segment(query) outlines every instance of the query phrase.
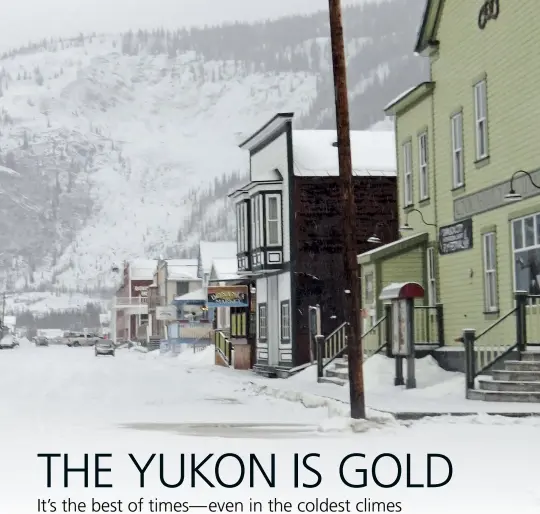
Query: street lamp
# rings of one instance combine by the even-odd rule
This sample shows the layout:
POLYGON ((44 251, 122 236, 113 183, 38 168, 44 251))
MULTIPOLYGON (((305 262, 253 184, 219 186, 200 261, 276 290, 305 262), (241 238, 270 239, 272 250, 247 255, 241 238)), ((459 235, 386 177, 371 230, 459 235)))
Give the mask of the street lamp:
POLYGON ((504 197, 504 201, 508 203, 519 201, 522 199, 522 195, 516 192, 513 185, 514 178, 519 174, 525 174, 529 179, 531 183, 536 189, 540 189, 540 186, 534 182, 530 173, 524 170, 519 170, 514 172, 510 180, 510 189, 508 193, 504 197))
POLYGON ((403 225, 399 228, 400 232, 408 231, 412 231, 415 229, 409 225, 408 221, 408 217, 410 213, 414 212, 418 212, 420 215, 421 220, 424 225, 429 226, 435 227, 438 225, 426 222, 421 211, 415 208, 410 210, 406 213, 405 224, 403 225))

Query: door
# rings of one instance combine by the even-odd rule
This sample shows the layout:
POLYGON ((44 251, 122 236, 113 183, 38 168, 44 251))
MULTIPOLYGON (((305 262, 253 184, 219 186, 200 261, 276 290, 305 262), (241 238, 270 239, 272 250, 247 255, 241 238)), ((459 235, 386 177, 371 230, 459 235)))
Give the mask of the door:
POLYGON ((271 366, 277 366, 279 362, 279 315, 278 308, 279 304, 278 291, 278 277, 276 276, 267 277, 267 308, 268 312, 267 319, 268 349, 268 364, 271 366))

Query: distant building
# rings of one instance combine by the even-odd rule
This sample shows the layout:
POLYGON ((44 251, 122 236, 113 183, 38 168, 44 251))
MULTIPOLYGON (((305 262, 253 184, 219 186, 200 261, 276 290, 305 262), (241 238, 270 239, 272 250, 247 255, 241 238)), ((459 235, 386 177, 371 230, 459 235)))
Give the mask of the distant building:
POLYGON ((149 323, 148 310, 148 297, 149 287, 153 284, 154 274, 158 260, 136 260, 132 262, 125 262, 123 272, 123 281, 115 296, 113 302, 116 313, 116 338, 132 340, 137 339, 138 329, 141 325, 149 323))

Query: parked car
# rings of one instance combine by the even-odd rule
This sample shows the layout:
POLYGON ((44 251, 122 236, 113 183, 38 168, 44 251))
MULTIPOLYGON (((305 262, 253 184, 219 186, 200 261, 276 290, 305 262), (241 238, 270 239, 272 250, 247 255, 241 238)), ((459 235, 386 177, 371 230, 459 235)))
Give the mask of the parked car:
POLYGON ((20 345, 14 336, 10 334, 7 334, 2 337, 0 335, 0 350, 7 349, 12 349, 20 345))
POLYGON ((34 339, 34 341, 36 346, 49 346, 49 341, 47 337, 41 336, 39 336, 34 339))
POLYGON ((103 338, 95 334, 91 334, 89 333, 85 334, 79 333, 69 333, 68 337, 64 337, 65 343, 70 347, 93 346, 98 342, 103 340, 103 338))
POLYGON ((104 355, 108 355, 115 356, 115 347, 112 341, 106 339, 102 339, 95 343, 95 356, 104 355))

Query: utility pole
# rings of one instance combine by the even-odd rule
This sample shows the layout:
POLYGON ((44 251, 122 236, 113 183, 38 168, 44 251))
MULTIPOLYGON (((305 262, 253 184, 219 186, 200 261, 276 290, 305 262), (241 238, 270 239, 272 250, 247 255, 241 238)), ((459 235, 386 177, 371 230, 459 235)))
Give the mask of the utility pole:
POLYGON ((366 417, 363 370, 363 354, 360 319, 361 303, 359 291, 356 237, 356 209, 352 171, 346 64, 341 7, 341 0, 329 0, 329 11, 336 111, 337 141, 343 211, 343 218, 344 268, 347 287, 345 294, 345 319, 349 322, 348 349, 350 395, 351 417, 355 419, 362 419, 366 417))

